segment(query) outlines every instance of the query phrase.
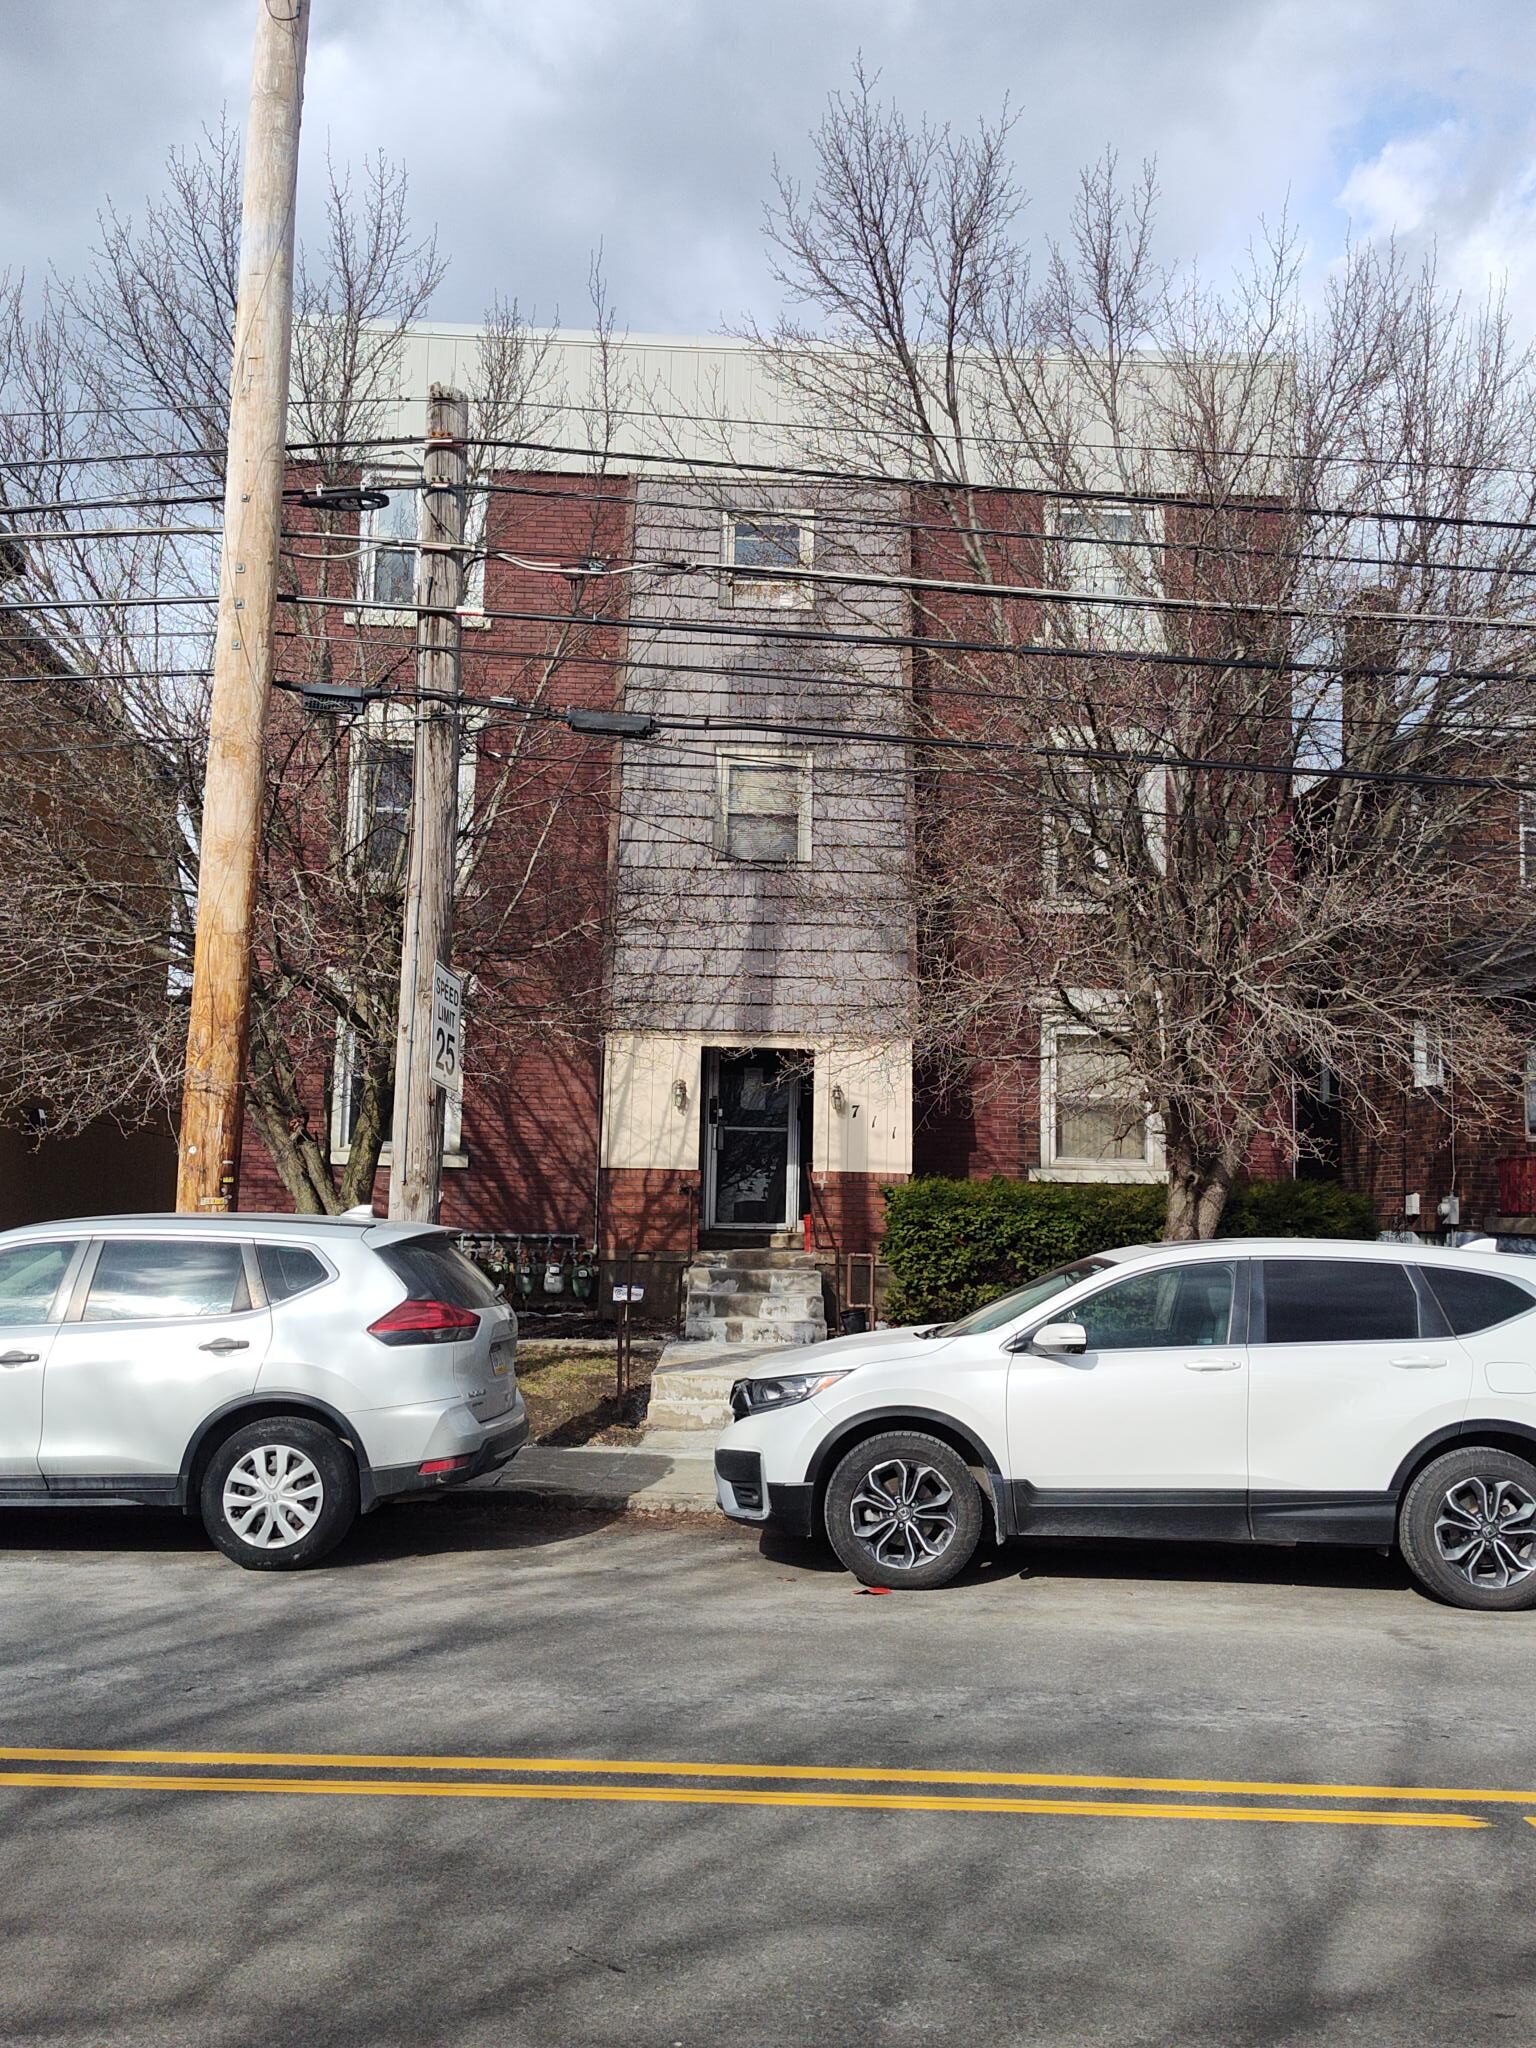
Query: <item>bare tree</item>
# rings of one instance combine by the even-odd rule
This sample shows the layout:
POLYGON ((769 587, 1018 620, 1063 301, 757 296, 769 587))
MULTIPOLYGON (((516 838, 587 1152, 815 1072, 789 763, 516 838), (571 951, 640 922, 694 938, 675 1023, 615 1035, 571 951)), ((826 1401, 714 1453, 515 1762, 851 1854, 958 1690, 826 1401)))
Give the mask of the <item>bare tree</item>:
MULTIPOLYGON (((95 267, 80 281, 53 284, 31 310, 18 283, 6 286, 0 317, 0 514, 10 535, 0 617, 8 667, 42 679, 0 702, 36 745, 0 759, 0 1116, 68 1133, 105 1114, 128 1124, 175 1113, 198 870, 208 668, 239 216, 237 147, 226 128, 170 161, 166 190, 135 219, 106 209, 95 267)), ((373 605, 367 569, 377 550, 348 509, 290 508, 259 898, 248 1093, 250 1119, 298 1209, 338 1210, 368 1197, 389 1131, 404 862, 403 816, 414 711, 414 617, 407 600, 373 605), (315 710, 304 685, 354 684, 367 700, 357 717, 315 710), (347 1088, 345 1156, 332 1154, 332 1074, 347 1088)), ((561 810, 607 799, 607 749, 560 753, 543 722, 484 711, 466 718, 477 767, 461 806, 461 961, 475 981, 475 1061, 491 1068, 525 1035, 593 1029, 604 901, 589 877, 554 888, 561 810)), ((411 230, 404 173, 380 157, 357 183, 332 167, 323 240, 300 259, 290 435, 298 484, 317 492, 387 470, 393 490, 413 493, 420 451, 393 443, 403 336, 427 308, 444 269, 434 243, 411 230)), ((497 443, 526 438, 549 417, 547 342, 512 308, 496 306, 485 324, 475 390, 472 533, 481 533, 492 470, 519 466, 497 443)), ((466 694, 505 693, 543 707, 558 673, 601 632, 601 606, 570 590, 569 619, 491 656, 467 633, 466 694)))
POLYGON ((1498 301, 1464 308, 1393 248, 1351 248, 1309 300, 1289 226, 1259 232, 1244 271, 1224 287, 1157 262, 1153 171, 1125 185, 1111 157, 1084 175, 1069 237, 1031 269, 1004 119, 969 136, 905 119, 860 78, 828 107, 808 193, 782 178, 766 224, 779 278, 801 315, 757 336, 794 401, 806 458, 858 477, 915 478, 911 560, 922 650, 916 658, 923 976, 914 1034, 930 1055, 974 1074, 1053 1056, 1058 1118, 1077 1119, 1072 1143, 1107 1161, 1160 1145, 1169 1175, 1168 1236, 1212 1235, 1233 1182, 1257 1147, 1294 1158, 1293 1085, 1330 1070, 1361 1120, 1445 1053, 1464 1114, 1485 1113, 1518 1068, 1522 1008, 1491 992, 1531 947, 1532 899, 1513 889, 1512 778, 1525 767, 1536 538, 1536 382, 1498 301))

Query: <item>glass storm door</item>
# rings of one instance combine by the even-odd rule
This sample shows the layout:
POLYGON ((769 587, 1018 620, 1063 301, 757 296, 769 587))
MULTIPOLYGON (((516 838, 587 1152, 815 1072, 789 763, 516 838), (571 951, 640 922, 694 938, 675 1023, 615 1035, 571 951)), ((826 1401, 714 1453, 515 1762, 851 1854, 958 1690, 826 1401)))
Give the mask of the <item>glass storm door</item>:
POLYGON ((740 1055, 712 1055, 706 1158, 706 1226, 713 1229, 778 1230, 793 1222, 799 1194, 799 1079, 785 1072, 780 1055, 769 1052, 740 1055))

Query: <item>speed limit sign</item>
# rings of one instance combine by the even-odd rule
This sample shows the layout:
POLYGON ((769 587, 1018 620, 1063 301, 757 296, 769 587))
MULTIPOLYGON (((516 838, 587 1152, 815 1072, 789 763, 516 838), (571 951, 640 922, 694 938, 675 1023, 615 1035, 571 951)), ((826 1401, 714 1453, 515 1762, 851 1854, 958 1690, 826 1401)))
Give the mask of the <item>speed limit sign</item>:
POLYGON ((463 978, 439 963, 434 969, 432 1015, 431 1080, 451 1094, 458 1094, 462 1088, 463 1013, 463 978))

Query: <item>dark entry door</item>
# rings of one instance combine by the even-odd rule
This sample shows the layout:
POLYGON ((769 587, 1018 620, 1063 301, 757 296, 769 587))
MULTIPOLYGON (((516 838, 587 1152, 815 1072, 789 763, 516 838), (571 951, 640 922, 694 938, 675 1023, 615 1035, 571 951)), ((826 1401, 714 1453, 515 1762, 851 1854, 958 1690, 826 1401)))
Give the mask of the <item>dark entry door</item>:
POLYGON ((793 1221, 799 1194, 799 1078, 786 1070, 782 1055, 773 1052, 711 1055, 706 1163, 706 1227, 727 1230, 782 1229, 793 1221))

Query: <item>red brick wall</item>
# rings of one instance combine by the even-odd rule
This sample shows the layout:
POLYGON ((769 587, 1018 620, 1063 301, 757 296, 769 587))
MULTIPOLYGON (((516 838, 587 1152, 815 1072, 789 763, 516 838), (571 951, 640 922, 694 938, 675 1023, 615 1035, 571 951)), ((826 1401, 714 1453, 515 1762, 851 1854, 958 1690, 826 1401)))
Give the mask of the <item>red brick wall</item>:
POLYGON ((814 1243, 817 1252, 866 1252, 876 1250, 885 1232, 884 1188, 907 1177, 901 1175, 829 1172, 811 1174, 814 1243))
POLYGON ((697 1242, 701 1177, 698 1170, 606 1169, 603 1174, 602 1244, 606 1251, 687 1252, 697 1242))

